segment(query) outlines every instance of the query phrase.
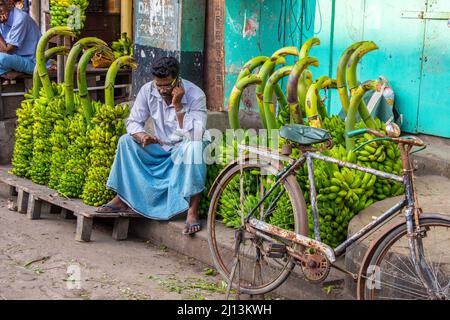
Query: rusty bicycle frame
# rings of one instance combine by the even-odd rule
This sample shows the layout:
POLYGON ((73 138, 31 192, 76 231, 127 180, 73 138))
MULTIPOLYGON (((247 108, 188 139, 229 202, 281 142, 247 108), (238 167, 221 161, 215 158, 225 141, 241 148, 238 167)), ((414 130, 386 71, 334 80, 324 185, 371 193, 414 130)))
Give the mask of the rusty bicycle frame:
MULTIPOLYGON (((423 283, 430 293, 436 290, 432 274, 428 265, 424 260, 423 249, 420 234, 419 216, 421 212, 417 200, 413 172, 409 158, 409 152, 413 146, 423 146, 423 142, 417 139, 395 138, 387 138, 392 141, 398 142, 401 153, 403 168, 403 177, 393 174, 361 166, 348 162, 339 160, 310 151, 302 152, 302 156, 297 160, 251 146, 239 146, 240 151, 246 151, 264 158, 277 161, 290 159, 290 164, 277 174, 274 184, 244 219, 246 230, 269 240, 270 235, 296 243, 306 247, 316 249, 324 253, 333 267, 343 272, 350 274, 356 280, 356 275, 333 264, 338 256, 342 256, 347 248, 365 236, 391 218, 395 214, 406 207, 404 214, 409 238, 409 250, 416 270, 423 283), (403 183, 405 198, 393 206, 334 249, 321 241, 317 202, 317 193, 315 184, 313 159, 333 163, 339 166, 372 174, 382 178, 389 179, 403 183), (265 215, 261 220, 252 217, 270 195, 285 178, 294 173, 301 166, 307 163, 314 228, 314 239, 264 222, 265 215)), ((271 208, 281 197, 286 189, 282 190, 268 207, 271 208)), ((297 259, 302 258, 288 247, 287 253, 297 259)), ((297 146, 302 150, 318 150, 307 146, 297 146)))

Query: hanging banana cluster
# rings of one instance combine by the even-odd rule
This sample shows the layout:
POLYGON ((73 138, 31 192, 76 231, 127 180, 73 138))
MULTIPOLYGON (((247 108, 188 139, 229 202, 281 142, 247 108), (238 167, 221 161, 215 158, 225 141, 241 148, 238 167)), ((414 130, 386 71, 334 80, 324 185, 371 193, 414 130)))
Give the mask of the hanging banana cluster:
POLYGON ((116 59, 123 56, 129 56, 127 55, 133 56, 134 51, 133 46, 132 40, 129 38, 126 32, 122 33, 121 34, 121 38, 116 41, 114 41, 111 45, 114 55, 116 59))
POLYGON ((51 27, 68 26, 74 29, 77 33, 83 29, 85 24, 86 18, 85 12, 89 4, 88 0, 51 0, 50 3, 51 27))

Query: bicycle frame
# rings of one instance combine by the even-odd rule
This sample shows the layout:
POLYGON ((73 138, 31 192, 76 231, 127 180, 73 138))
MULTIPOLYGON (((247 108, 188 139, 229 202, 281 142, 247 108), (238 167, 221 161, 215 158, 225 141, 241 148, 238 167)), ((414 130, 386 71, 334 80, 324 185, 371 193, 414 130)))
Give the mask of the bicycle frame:
MULTIPOLYGON (((404 170, 403 171, 403 177, 377 170, 365 167, 312 152, 307 151, 298 159, 288 165, 277 175, 275 183, 244 219, 252 227, 258 230, 287 239, 305 246, 319 249, 324 252, 331 263, 335 262, 336 258, 344 254, 346 249, 354 243, 359 240, 393 216, 397 212, 406 207, 405 215, 408 231, 411 235, 414 231, 414 213, 415 205, 414 188, 408 153, 400 146, 404 170), (389 179, 403 183, 405 190, 405 198, 400 202, 390 208, 377 218, 364 227, 340 245, 334 250, 330 247, 321 241, 317 202, 317 195, 314 176, 314 170, 313 159, 315 159, 336 164, 340 167, 345 167, 356 170, 373 174, 379 177, 389 179), (313 215, 315 239, 282 229, 259 220, 252 217, 262 204, 281 182, 286 177, 294 173, 297 168, 305 163, 307 164, 310 187, 312 211, 313 215)), ((253 147, 240 146, 240 148, 273 160, 280 161, 280 156, 276 154, 268 152, 255 150, 253 147)), ((411 248, 414 253, 416 248, 411 248)), ((279 200, 278 196, 275 201, 279 200)))

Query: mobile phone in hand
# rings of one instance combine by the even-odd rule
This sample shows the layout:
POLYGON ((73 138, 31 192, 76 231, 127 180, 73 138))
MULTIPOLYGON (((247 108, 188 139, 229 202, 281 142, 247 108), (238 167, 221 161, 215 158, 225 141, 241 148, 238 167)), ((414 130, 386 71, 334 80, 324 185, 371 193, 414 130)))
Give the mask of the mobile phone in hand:
POLYGON ((180 77, 178 77, 177 80, 176 86, 182 88, 183 87, 182 82, 180 77))

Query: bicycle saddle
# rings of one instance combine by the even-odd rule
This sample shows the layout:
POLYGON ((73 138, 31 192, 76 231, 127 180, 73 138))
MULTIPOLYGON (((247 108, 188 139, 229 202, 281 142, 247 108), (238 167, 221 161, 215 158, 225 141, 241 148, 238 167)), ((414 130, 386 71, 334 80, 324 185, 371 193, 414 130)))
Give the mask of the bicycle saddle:
POLYGON ((304 145, 309 145, 318 143, 325 142, 331 139, 331 136, 327 130, 296 124, 288 124, 290 125, 283 126, 280 130, 280 136, 286 139, 299 144, 304 145))

